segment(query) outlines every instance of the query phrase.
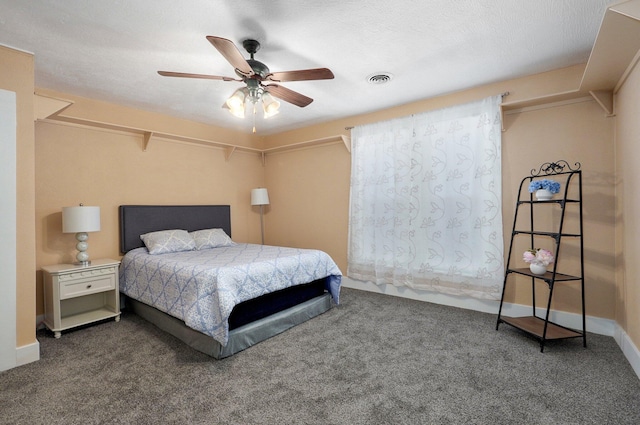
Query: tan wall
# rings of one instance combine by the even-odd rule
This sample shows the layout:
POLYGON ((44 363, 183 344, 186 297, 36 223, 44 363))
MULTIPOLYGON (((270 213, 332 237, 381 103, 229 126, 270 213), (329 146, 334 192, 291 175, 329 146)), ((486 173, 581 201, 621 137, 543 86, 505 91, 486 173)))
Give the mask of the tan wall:
MULTIPOLYGON (((614 189, 611 183, 614 174, 613 119, 605 117, 604 111, 591 98, 587 97, 574 103, 509 112, 504 116, 503 149, 503 210, 506 253, 511 232, 515 198, 520 180, 544 162, 562 159, 582 163, 585 206, 585 262, 587 314, 612 319, 615 315, 614 244, 614 189)), ((340 143, 268 156, 266 170, 266 180, 272 200, 266 219, 269 243, 281 243, 325 249, 333 256, 342 271, 346 274, 348 233, 350 154, 340 143)), ((378 121, 465 102, 507 91, 513 94, 505 98, 505 102, 576 89, 583 67, 573 67, 526 78, 499 83, 387 110, 267 137, 264 146, 272 147, 345 133, 345 126, 378 121)), ((556 291, 553 307, 567 311, 580 311, 578 285, 566 285, 556 291)), ((507 301, 530 304, 530 290, 528 286, 517 285, 517 292, 509 291, 507 301)), ((575 246, 565 252, 567 257, 579 251, 575 246)))
MULTIPOLYGON (((615 243, 614 182, 613 118, 608 118, 594 100, 506 115, 504 121, 506 130, 503 134, 503 214, 505 242, 511 233, 516 195, 521 178, 544 162, 563 159, 571 163, 579 162, 583 171, 583 210, 586 311, 588 315, 613 319, 615 315, 615 280, 613 272, 615 265, 614 249, 615 243)), ((580 312, 580 300, 579 284, 556 285, 553 307, 565 311, 580 312)), ((578 241, 567 239, 561 252, 564 270, 571 268, 570 274, 579 275, 578 262, 569 258, 580 255, 578 241)), ((579 232, 578 209, 567 206, 565 232, 579 232)), ((529 299, 528 279, 523 278, 514 299, 516 303, 527 304, 529 299)), ((555 210, 549 221, 549 229, 556 229, 559 224, 559 211, 555 210)), ((544 305, 546 293, 545 284, 540 282, 538 305, 544 305)), ((520 246, 515 252, 516 259, 528 247, 520 246)), ((553 245, 550 240, 547 248, 552 249, 553 245)))
MULTIPOLYGON (((36 204, 35 208, 37 244, 36 268, 40 269, 44 265, 73 262, 75 251, 75 235, 61 233, 61 208, 80 204, 101 206, 101 231, 89 234, 89 253, 92 258, 120 258, 118 229, 118 206, 124 204, 231 204, 232 234, 235 241, 260 243, 259 212, 250 206, 250 189, 264 185, 264 171, 260 155, 253 153, 235 152, 227 162, 224 149, 157 139, 143 152, 141 135, 40 120, 36 125, 36 204)), ((41 277, 38 273, 38 314, 43 314, 43 303, 41 287, 41 277)), ((188 131, 175 128, 176 133, 188 131)), ((113 110, 117 112, 119 108, 113 105, 113 110)), ((165 118, 157 115, 158 121, 165 118)))
POLYGON ((620 90, 616 98, 616 146, 616 225, 617 241, 615 253, 617 258, 616 277, 616 293, 617 309, 616 320, 629 336, 636 347, 640 347, 640 284, 639 275, 640 229, 638 215, 640 208, 640 198, 639 193, 640 179, 640 124, 638 118, 640 114, 640 67, 636 66, 620 90))
POLYGON ((346 273, 347 261, 347 251, 349 186, 351 158, 349 153, 342 142, 322 146, 268 155, 266 166, 267 174, 265 182, 270 194, 270 203, 265 218, 266 227, 265 239, 268 244, 321 249, 330 254, 341 270, 346 273))
POLYGON ((16 92, 17 112, 17 145, 16 149, 17 171, 16 181, 17 203, 17 238, 16 251, 17 267, 16 272, 17 282, 16 295, 17 299, 16 318, 16 346, 21 347, 35 342, 36 311, 35 296, 35 243, 34 220, 34 139, 33 116, 34 66, 33 55, 0 46, 0 88, 16 92))
MULTIPOLYGON (((72 260, 74 236, 60 233, 60 210, 64 206, 82 203, 102 206, 103 229, 90 236, 90 252, 93 258, 118 256, 117 205, 129 203, 227 203, 232 205, 233 237, 239 241, 259 242, 259 214, 248 204, 250 188, 264 185, 269 188, 271 203, 265 210, 266 243, 323 249, 333 256, 342 270, 346 272, 350 154, 342 142, 270 154, 264 167, 257 154, 238 152, 227 161, 221 149, 154 139, 147 152, 142 152, 142 135, 40 121, 36 126, 36 202, 37 266, 72 260)), ((585 222, 587 274, 587 314, 614 319, 615 305, 614 257, 609 254, 614 248, 613 188, 603 183, 613 176, 613 122, 591 99, 561 106, 523 111, 506 115, 503 148, 505 236, 510 234, 514 194, 520 178, 542 162, 560 159, 583 163, 585 187, 585 222)), ((447 106, 506 91, 512 92, 510 101, 572 89, 577 86, 583 67, 572 68, 486 86, 397 108, 310 127, 264 138, 264 147, 270 147, 348 133, 344 127, 447 106)), ((118 121, 125 115, 117 105, 95 107, 89 114, 83 109, 92 107, 92 102, 85 98, 64 113, 104 121, 118 121)), ((576 309, 575 287, 558 293, 556 307, 572 311, 576 309)), ((509 294, 509 301, 528 303, 528 289, 509 294)), ((170 131, 177 134, 194 132, 188 123, 173 123, 170 131)), ((38 314, 42 313, 42 299, 38 294, 38 314)), ((135 120, 126 125, 140 128, 135 120)), ((225 141, 234 139, 225 134, 225 141)))

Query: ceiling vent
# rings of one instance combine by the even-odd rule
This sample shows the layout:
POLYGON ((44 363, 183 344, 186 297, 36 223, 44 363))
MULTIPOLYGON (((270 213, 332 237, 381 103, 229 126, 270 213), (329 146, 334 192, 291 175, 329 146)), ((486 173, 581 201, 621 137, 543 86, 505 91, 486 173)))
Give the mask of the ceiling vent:
POLYGON ((373 84, 378 85, 387 83, 391 81, 393 77, 393 75, 389 73, 383 72, 378 72, 380 73, 375 73, 370 75, 367 77, 367 81, 371 84, 373 84))

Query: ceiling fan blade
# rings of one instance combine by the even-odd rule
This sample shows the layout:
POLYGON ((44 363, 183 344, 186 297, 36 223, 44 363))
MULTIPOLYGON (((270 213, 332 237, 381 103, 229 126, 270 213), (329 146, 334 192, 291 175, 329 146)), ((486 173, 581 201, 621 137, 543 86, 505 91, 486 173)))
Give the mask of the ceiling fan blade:
POLYGON ((213 36, 206 36, 207 40, 224 56, 231 65, 243 74, 247 76, 252 76, 254 72, 250 65, 232 41, 224 38, 213 36))
POLYGON ((312 69, 278 72, 269 73, 264 79, 267 80, 278 82, 313 80, 334 79, 334 74, 327 68, 315 68, 317 69, 312 69))
POLYGON ((173 77, 192 78, 207 79, 229 81, 242 81, 242 80, 224 76, 220 76, 201 74, 185 73, 165 71, 158 71, 158 74, 162 76, 173 77))
POLYGON ((314 100, 310 98, 299 93, 281 86, 274 84, 270 84, 268 85, 264 85, 265 91, 278 98, 285 101, 293 104, 300 107, 304 107, 310 104, 314 100))

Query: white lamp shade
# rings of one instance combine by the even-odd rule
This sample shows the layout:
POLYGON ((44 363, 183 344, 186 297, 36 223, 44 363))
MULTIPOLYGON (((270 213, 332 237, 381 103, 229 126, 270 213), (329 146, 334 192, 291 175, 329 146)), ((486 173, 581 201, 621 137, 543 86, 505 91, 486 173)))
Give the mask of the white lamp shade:
POLYGON ((269 203, 269 199, 268 192, 266 188, 255 188, 257 189, 252 189, 251 194, 251 205, 268 205, 269 203))
POLYGON ((63 207, 62 212, 62 229, 63 233, 93 232, 100 231, 100 207, 94 206, 76 206, 74 207, 63 207))

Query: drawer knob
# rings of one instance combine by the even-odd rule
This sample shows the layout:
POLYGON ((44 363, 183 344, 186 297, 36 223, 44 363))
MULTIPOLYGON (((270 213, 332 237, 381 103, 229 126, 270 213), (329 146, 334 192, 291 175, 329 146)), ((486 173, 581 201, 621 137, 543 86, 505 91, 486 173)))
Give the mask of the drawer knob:
POLYGON ((85 287, 88 289, 92 287, 93 286, 90 284, 85 287))

